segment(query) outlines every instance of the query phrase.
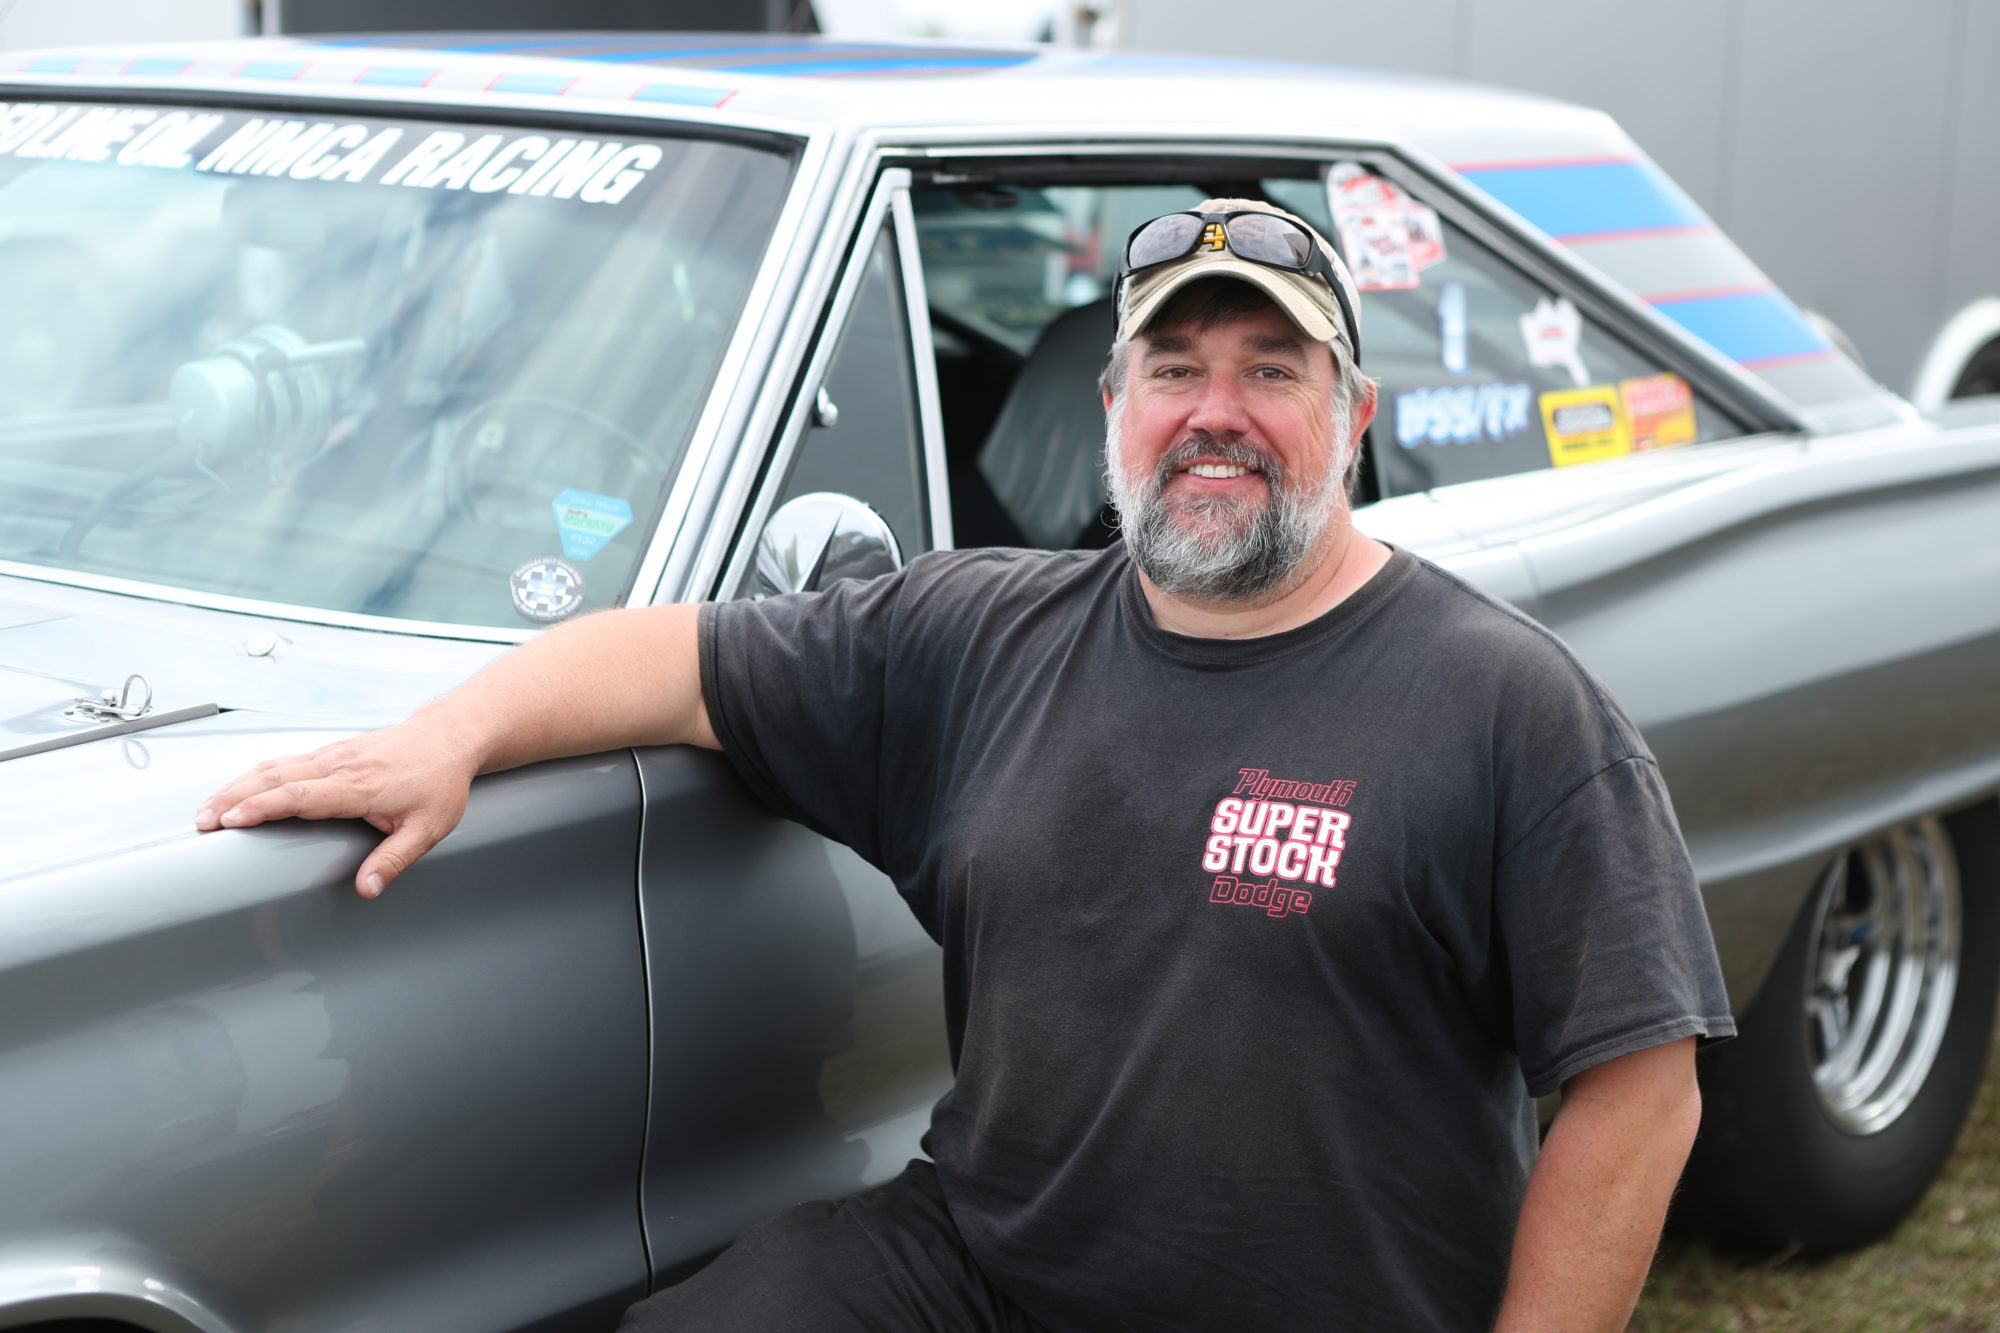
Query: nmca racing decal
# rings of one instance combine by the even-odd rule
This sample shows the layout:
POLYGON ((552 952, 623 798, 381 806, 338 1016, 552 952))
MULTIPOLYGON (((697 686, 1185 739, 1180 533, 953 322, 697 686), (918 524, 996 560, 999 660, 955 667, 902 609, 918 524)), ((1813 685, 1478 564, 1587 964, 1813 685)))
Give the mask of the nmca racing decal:
POLYGON ((0 158, 39 159, 205 173, 530 196, 615 205, 625 200, 665 156, 660 145, 519 132, 398 126, 377 121, 296 119, 155 108, 0 102, 0 158))
POLYGON ((1213 876, 1208 888, 1208 902, 1219 905, 1253 906, 1274 919, 1308 912, 1314 899, 1311 887, 1335 888, 1338 868, 1353 821, 1345 809, 1357 785, 1351 780, 1320 783, 1272 778, 1268 769, 1242 768, 1233 793, 1215 803, 1201 868, 1213 876))

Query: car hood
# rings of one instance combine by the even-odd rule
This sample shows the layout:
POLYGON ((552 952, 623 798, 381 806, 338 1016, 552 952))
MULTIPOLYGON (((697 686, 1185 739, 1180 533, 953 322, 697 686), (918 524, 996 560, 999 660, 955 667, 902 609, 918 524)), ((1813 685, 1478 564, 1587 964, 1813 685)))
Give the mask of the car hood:
POLYGON ((192 812, 206 795, 265 758, 310 751, 335 739, 398 720, 502 651, 501 647, 287 623, 0 579, 0 875, 0 887, 51 871, 182 838, 194 839, 192 812), (188 710, 200 714, 115 735, 105 726, 66 720, 61 714, 77 697, 94 698, 134 674, 143 676, 152 696, 151 720, 188 710))

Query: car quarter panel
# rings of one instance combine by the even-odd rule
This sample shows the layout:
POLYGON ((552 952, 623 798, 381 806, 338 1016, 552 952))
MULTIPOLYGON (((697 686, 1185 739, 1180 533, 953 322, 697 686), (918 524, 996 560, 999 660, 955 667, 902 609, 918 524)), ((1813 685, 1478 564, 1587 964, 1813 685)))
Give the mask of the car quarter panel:
POLYGON ((230 716, 21 758, 0 766, 8 797, 0 837, 8 847, 61 834, 67 792, 125 813, 125 848, 12 876, 0 865, 0 1306, 0 1326, 26 1316, 129 1317, 140 1302, 157 1328, 495 1330, 581 1317, 606 1320, 644 1289, 645 1257, 633 1209, 645 1100, 645 1008, 635 909, 638 791, 629 755, 563 761, 481 780, 460 829, 375 903, 358 898, 350 878, 375 834, 357 824, 289 824, 196 836, 188 814, 203 792, 278 744, 301 749, 329 738, 254 731, 229 736, 230 716))
POLYGON ((1810 887, 1835 850, 1920 813, 1948 808, 2000 786, 2000 545, 1992 538, 2000 501, 2000 424, 1906 425, 1809 441, 1748 442, 1716 449, 1711 459, 1658 460, 1573 481, 1560 473, 1487 484, 1479 501, 1502 532, 1510 498, 1535 482, 1539 501, 1515 507, 1515 532, 1536 583, 1540 616, 1596 670, 1638 724, 1660 761, 1708 898, 1734 1006, 1747 1007, 1810 887))

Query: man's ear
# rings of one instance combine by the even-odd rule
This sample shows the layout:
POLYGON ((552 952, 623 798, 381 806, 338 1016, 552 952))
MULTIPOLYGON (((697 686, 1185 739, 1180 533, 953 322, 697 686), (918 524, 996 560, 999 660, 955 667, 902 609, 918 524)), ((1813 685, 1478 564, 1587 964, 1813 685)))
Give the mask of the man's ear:
POLYGON ((1377 384, 1371 380, 1363 380, 1364 389, 1354 409, 1352 434, 1349 443, 1357 447, 1373 420, 1377 410, 1379 397, 1377 384))
POLYGON ((1103 406, 1108 416, 1114 399, 1112 392, 1107 388, 1101 389, 1103 406))

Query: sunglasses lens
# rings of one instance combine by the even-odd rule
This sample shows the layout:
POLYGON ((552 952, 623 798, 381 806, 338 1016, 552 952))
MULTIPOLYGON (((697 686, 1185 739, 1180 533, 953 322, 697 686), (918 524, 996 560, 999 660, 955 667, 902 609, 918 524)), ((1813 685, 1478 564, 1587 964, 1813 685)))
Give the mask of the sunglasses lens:
POLYGON ((1254 261, 1286 268, 1303 269, 1311 253, 1311 240, 1298 227, 1283 219, 1263 214, 1241 214, 1228 220, 1227 231, 1231 249, 1239 256, 1254 261))
POLYGON ((1191 250, 1202 228, 1202 219, 1185 214, 1171 214, 1153 220, 1135 231, 1128 242, 1127 261, 1129 269, 1137 269, 1182 257, 1191 250))

